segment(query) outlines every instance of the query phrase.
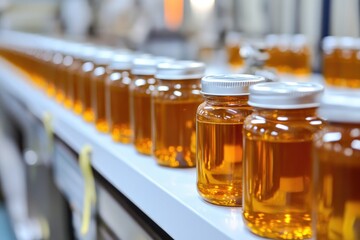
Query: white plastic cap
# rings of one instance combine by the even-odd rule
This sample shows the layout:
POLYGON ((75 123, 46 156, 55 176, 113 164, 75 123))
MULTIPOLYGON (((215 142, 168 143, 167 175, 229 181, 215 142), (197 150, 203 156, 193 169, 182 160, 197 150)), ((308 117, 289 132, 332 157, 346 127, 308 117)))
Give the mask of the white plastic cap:
POLYGON ((162 80, 181 80, 203 78, 205 71, 205 64, 201 62, 191 61, 174 61, 172 62, 162 63, 158 64, 157 69, 157 73, 156 71, 155 77, 162 80))
POLYGON ((127 70, 131 69, 133 61, 135 57, 135 55, 131 53, 117 53, 113 55, 113 56, 111 64, 109 65, 109 69, 118 70, 127 70))
POLYGON ((164 57, 158 57, 145 56, 137 58, 134 59, 132 67, 131 72, 134 75, 155 75, 155 74, 157 70, 157 65, 161 63, 164 63, 173 61, 173 59, 172 58, 164 57))
POLYGON ((324 88, 322 85, 316 83, 308 82, 269 82, 267 83, 262 83, 251 86, 250 89, 249 105, 256 107, 262 108, 275 109, 297 109, 319 107, 319 97, 322 93, 324 88))
POLYGON ((354 38, 350 37, 342 37, 341 39, 340 37, 340 41, 339 43, 341 48, 347 50, 355 49, 356 44, 356 40, 354 38))
POLYGON ((360 124, 360 89, 326 89, 326 90, 320 101, 320 106, 318 110, 318 115, 328 121, 333 122, 355 123, 360 124))
POLYGON ((228 75, 213 75, 207 76, 202 78, 201 82, 202 88, 201 92, 206 95, 225 96, 233 96, 248 95, 250 86, 258 83, 265 82, 265 78, 258 76, 243 74, 230 74, 228 75))
POLYGON ((80 58, 86 61, 90 61, 93 60, 94 56, 96 53, 96 47, 92 45, 83 45, 82 44, 81 49, 76 57, 80 58))
POLYGON ((93 58, 93 62, 98 65, 109 65, 112 61, 114 54, 114 52, 109 49, 98 49, 94 55, 93 58))

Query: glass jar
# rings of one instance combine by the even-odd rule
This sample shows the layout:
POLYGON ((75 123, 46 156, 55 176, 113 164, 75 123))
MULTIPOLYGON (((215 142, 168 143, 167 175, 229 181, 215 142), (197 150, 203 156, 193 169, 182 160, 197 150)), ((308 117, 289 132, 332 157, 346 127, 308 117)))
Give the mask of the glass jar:
POLYGON ((203 63, 190 61, 175 61, 171 63, 160 63, 157 68, 156 78, 159 82, 157 87, 152 94, 152 130, 153 154, 158 164, 169 167, 177 168, 194 167, 196 163, 196 112, 197 108, 203 101, 200 91, 201 78, 204 76, 205 66, 203 63))
POLYGON ((79 113, 79 104, 78 102, 79 98, 77 95, 79 91, 78 88, 78 80, 76 76, 79 71, 80 73, 82 65, 84 62, 81 58, 81 52, 84 46, 82 45, 77 45, 77 47, 73 49, 72 56, 72 63, 67 70, 66 77, 65 75, 65 80, 67 83, 67 89, 65 94, 68 107, 74 111, 79 113), (77 102, 77 106, 76 107, 76 102, 77 102))
POLYGON ((129 88, 132 78, 130 71, 134 57, 133 55, 129 54, 118 54, 114 56, 113 61, 108 67, 109 71, 108 76, 106 79, 105 92, 106 90, 106 114, 107 122, 110 128, 112 139, 116 142, 120 142, 126 144, 131 143, 132 133, 130 123, 130 105, 129 88))
POLYGON ((53 70, 54 68, 54 73, 52 81, 52 83, 54 87, 54 96, 57 102, 62 103, 62 102, 64 98, 63 93, 60 89, 60 71, 63 59, 63 55, 59 52, 56 52, 53 56, 52 65, 53 70))
POLYGON ((257 83, 264 82, 264 78, 251 75, 235 75, 217 75, 204 77, 201 82, 202 87, 202 91, 205 101, 198 107, 196 117, 196 146, 197 188, 199 193, 205 200, 214 204, 229 206, 241 206, 242 194, 242 158, 243 150, 242 137, 243 123, 246 117, 252 113, 252 109, 248 104, 249 86, 257 83))
POLYGON ((317 98, 323 92, 323 87, 315 83, 307 83, 284 82, 280 83, 262 83, 250 87, 249 105, 254 107, 254 112, 246 119, 244 124, 243 193, 243 215, 246 225, 251 232, 264 237, 280 239, 302 239, 311 237, 311 186, 312 182, 311 167, 313 161, 312 150, 312 140, 315 132, 322 128, 323 122, 316 114, 318 103, 317 98))
POLYGON ((68 78, 70 69, 74 62, 74 59, 71 52, 71 49, 67 51, 67 52, 63 59, 63 62, 61 70, 61 78, 62 84, 61 89, 63 93, 64 99, 63 103, 66 108, 70 109, 72 106, 72 102, 71 102, 69 97, 70 79, 68 78))
POLYGON ((291 49, 291 53, 292 57, 289 59, 291 62, 292 67, 291 72, 292 74, 300 76, 307 76, 311 74, 311 54, 307 40, 305 36, 301 34, 295 34, 297 35, 293 36, 291 49))
POLYGON ((131 120, 131 126, 133 134, 133 142, 136 150, 140 153, 147 155, 151 155, 152 149, 152 142, 151 138, 152 134, 151 113, 151 94, 154 90, 157 83, 155 78, 156 68, 159 63, 172 61, 171 59, 162 57, 142 57, 134 60, 131 72, 134 80, 132 82, 130 86, 131 120))
POLYGON ((52 67, 52 62, 53 52, 49 51, 51 50, 47 50, 43 52, 42 57, 42 71, 43 77, 45 81, 46 88, 45 89, 46 94, 50 97, 54 96, 54 86, 51 80, 55 77, 53 76, 55 73, 53 68, 52 67))
POLYGON ((98 52, 94 61, 95 66, 90 79, 91 89, 91 109, 94 116, 95 127, 99 132, 106 133, 109 131, 109 126, 106 119, 106 113, 105 90, 105 83, 107 76, 107 67, 112 61, 113 55, 114 55, 113 51, 107 50, 103 50, 98 52))
POLYGON ((341 50, 340 55, 340 61, 338 66, 341 82, 338 82, 337 86, 351 87, 357 80, 356 79, 356 71, 359 71, 356 67, 356 61, 357 56, 355 48, 356 48, 356 42, 354 38, 350 37, 342 37, 340 40, 340 46, 341 50))
POLYGON ((226 34, 225 43, 225 48, 227 55, 227 59, 228 63, 233 70, 238 70, 243 64, 243 60, 240 55, 240 50, 242 43, 243 40, 240 32, 229 32, 226 34))
POLYGON ((82 52, 79 56, 79 59, 81 59, 82 64, 79 70, 75 73, 74 80, 77 85, 74 90, 74 112, 79 115, 83 115, 87 117, 90 122, 92 115, 91 113, 90 94, 90 84, 85 84, 90 81, 84 81, 89 78, 93 69, 94 69, 94 65, 92 61, 93 58, 96 53, 96 48, 93 46, 83 46, 82 52), (87 108, 86 115, 85 112, 85 104, 87 108), (89 111, 90 108, 90 113, 89 111))
POLYGON ((338 69, 340 58, 340 53, 339 42, 337 38, 333 36, 328 36, 323 39, 322 45, 323 51, 323 75, 325 79, 326 84, 329 85, 336 85, 339 78, 340 77, 339 68, 338 69))
POLYGON ((359 239, 360 228, 359 224, 360 216, 360 192, 358 186, 360 182, 360 91, 349 90, 343 91, 327 91, 322 99, 318 114, 327 120, 327 125, 319 132, 315 135, 314 142, 314 151, 315 155, 313 173, 314 171, 314 188, 315 196, 313 201, 315 208, 313 213, 314 231, 316 231, 316 239, 327 239, 331 240, 344 239, 359 239))

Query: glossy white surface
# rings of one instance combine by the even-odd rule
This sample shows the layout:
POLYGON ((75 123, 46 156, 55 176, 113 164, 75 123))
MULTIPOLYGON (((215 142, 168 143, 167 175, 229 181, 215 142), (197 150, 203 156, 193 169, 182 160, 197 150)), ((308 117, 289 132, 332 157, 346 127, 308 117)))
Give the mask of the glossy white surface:
POLYGON ((86 144, 90 144, 93 148, 92 166, 121 192, 125 195, 146 214, 170 235, 175 239, 242 239, 251 240, 260 238, 247 231, 244 226, 241 215, 241 208, 220 207, 207 203, 200 198, 196 190, 196 182, 195 169, 171 169, 158 166, 152 158, 138 154, 131 145, 123 145, 114 143, 108 135, 98 133, 92 125, 86 123, 79 117, 50 99, 42 92, 29 84, 17 70, 1 59, 0 64, 0 87, 23 102, 40 120, 46 112, 52 113, 54 132, 77 152, 86 144))

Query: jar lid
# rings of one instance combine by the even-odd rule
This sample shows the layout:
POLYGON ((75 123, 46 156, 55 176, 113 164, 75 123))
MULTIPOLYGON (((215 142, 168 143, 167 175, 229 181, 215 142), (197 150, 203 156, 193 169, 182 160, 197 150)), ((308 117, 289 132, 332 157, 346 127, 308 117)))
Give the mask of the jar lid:
POLYGON ((225 96, 249 95, 249 88, 250 86, 258 83, 265 82, 265 78, 259 76, 244 74, 230 74, 226 75, 212 75, 203 77, 201 81, 202 88, 201 92, 206 95, 225 96))
POLYGON ((344 50, 348 50, 355 49, 356 43, 356 42, 355 38, 349 37, 341 37, 339 41, 340 47, 344 50))
POLYGON ((93 60, 94 56, 96 53, 97 52, 95 46, 87 44, 86 45, 82 45, 80 48, 82 49, 77 53, 79 54, 76 56, 74 57, 87 61, 93 60))
POLYGON ((107 65, 111 63, 113 58, 114 52, 109 49, 105 49, 107 48, 103 49, 100 49, 96 50, 96 52, 93 57, 93 62, 98 65, 107 65))
POLYGON ((327 36, 323 38, 322 42, 322 46, 323 50, 332 50, 338 47, 339 47, 339 38, 334 36, 327 36))
POLYGON ((170 62, 162 63, 158 64, 157 69, 155 76, 157 78, 163 80, 181 80, 202 78, 204 76, 205 70, 205 64, 201 62, 191 61, 172 61, 174 62, 170 62))
POLYGON ((334 122, 355 123, 360 124, 360 90, 356 89, 335 89, 329 88, 331 89, 327 89, 321 99, 320 104, 318 111, 319 116, 330 122, 334 122))
POLYGON ((112 58, 112 61, 110 65, 109 64, 109 69, 116 70, 127 70, 131 69, 132 65, 135 55, 132 53, 115 53, 112 58))
POLYGON ((296 109, 318 107, 319 103, 318 99, 320 94, 323 92, 323 86, 319 84, 310 82, 269 82, 267 83, 261 83, 250 87, 249 105, 256 107, 274 109, 296 109))
POLYGON ((155 75, 155 74, 157 70, 157 65, 161 63, 164 63, 173 61, 173 59, 167 57, 163 57, 143 56, 141 57, 135 58, 132 65, 131 72, 134 75, 155 75))

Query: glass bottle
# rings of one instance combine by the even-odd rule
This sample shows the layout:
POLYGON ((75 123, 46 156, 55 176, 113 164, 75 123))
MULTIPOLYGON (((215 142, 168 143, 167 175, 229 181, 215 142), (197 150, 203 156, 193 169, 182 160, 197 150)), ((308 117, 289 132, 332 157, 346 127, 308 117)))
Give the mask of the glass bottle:
POLYGON ((93 68, 93 64, 91 61, 96 53, 96 49, 95 47, 90 45, 86 45, 86 46, 81 47, 81 50, 77 56, 80 65, 76 72, 75 68, 74 70, 75 70, 73 74, 74 83, 73 88, 74 88, 73 93, 73 100, 74 104, 73 111, 77 114, 81 116, 84 110, 83 101, 84 84, 83 82, 85 73, 92 70, 93 68))
POLYGON ((60 70, 63 59, 63 55, 59 52, 55 52, 53 56, 52 65, 52 66, 54 73, 52 81, 52 83, 54 87, 54 96, 57 102, 62 103, 64 97, 62 91, 60 91, 60 70))
POLYGON ((108 66, 109 72, 108 76, 106 79, 105 92, 106 90, 106 114, 107 122, 110 128, 112 139, 116 142, 127 144, 131 142, 132 137, 132 133, 130 123, 130 103, 129 88, 132 78, 130 71, 134 57, 132 54, 116 54, 113 59, 112 63, 108 66))
POLYGON ((79 99, 77 95, 78 93, 78 83, 77 76, 76 78, 77 73, 81 71, 81 67, 84 62, 81 58, 81 52, 84 47, 83 45, 77 44, 76 45, 71 54, 72 59, 72 63, 67 69, 67 71, 65 75, 65 79, 67 86, 65 93, 67 105, 67 107, 75 111, 76 99, 79 99))
POLYGON ((326 84, 329 85, 335 85, 336 81, 339 77, 339 70, 338 66, 340 58, 338 45, 338 40, 336 37, 332 36, 328 36, 323 39, 322 47, 323 49, 323 75, 325 79, 326 84))
POLYGON ((353 88, 360 88, 360 39, 359 37, 356 41, 356 50, 355 69, 356 73, 355 74, 355 79, 352 85, 350 86, 353 88))
POLYGON ((98 50, 93 46, 88 46, 83 48, 83 52, 81 56, 83 63, 80 71, 75 74, 75 80, 78 84, 76 93, 75 94, 76 98, 75 99, 74 112, 77 114, 82 115, 84 119, 88 122, 93 121, 93 113, 91 109, 91 93, 90 80, 91 74, 94 68, 93 60, 98 50))
POLYGON ((227 54, 228 62, 231 68, 235 70, 240 68, 243 64, 243 60, 240 55, 239 53, 241 45, 242 39, 241 33, 235 32, 228 32, 225 39, 225 49, 227 54))
POLYGON ((318 113, 318 115, 327 119, 327 125, 315 135, 313 146, 315 155, 313 171, 314 181, 314 191, 315 195, 314 200, 313 223, 316 239, 333 240, 338 240, 342 239, 353 240, 360 238, 360 228, 359 224, 360 216, 360 193, 358 185, 360 182, 360 90, 334 90, 325 92, 318 113))
POLYGON ((152 142, 151 135, 152 137, 151 110, 151 94, 154 90, 157 83, 155 78, 156 68, 159 63, 172 61, 171 59, 160 57, 141 57, 134 60, 131 72, 133 80, 130 86, 130 100, 131 106, 130 110, 131 114, 131 126, 133 134, 133 142, 136 150, 140 153, 147 155, 151 155, 152 149, 152 142))
POLYGON ((203 63, 191 61, 175 61, 171 63, 162 63, 158 65, 157 72, 155 76, 159 83, 157 87, 152 94, 152 100, 151 104, 152 108, 152 132, 153 154, 158 164, 169 167, 177 168, 194 167, 196 163, 196 112, 197 108, 203 101, 200 91, 201 78, 204 76, 205 66, 203 63))
POLYGON ((63 61, 61 69, 61 78, 62 84, 61 88, 64 98, 64 99, 63 103, 66 108, 70 109, 72 106, 72 105, 69 94, 70 83, 68 78, 70 69, 74 62, 73 54, 72 53, 72 49, 68 49, 64 55, 63 61))
POLYGON ((340 39, 340 46, 341 50, 340 57, 340 61, 338 66, 341 79, 336 85, 346 87, 350 87, 355 80, 356 76, 356 71, 357 71, 355 63, 356 63, 355 39, 350 37, 344 37, 340 39))
POLYGON ((302 239, 311 237, 311 186, 312 182, 311 167, 313 161, 312 150, 312 141, 314 133, 322 127, 323 123, 321 119, 317 117, 316 112, 318 105, 317 99, 323 90, 322 86, 315 83, 296 82, 279 82, 275 83, 261 83, 250 87, 249 105, 254 107, 254 111, 244 122, 243 192, 243 215, 245 223, 250 231, 263 237, 281 239, 302 239))
POLYGON ((197 177, 197 188, 200 195, 207 201, 214 204, 229 206, 241 206, 242 194, 242 158, 243 150, 242 137, 243 123, 246 117, 252 113, 252 109, 248 104, 249 86, 255 84, 266 81, 263 77, 241 74, 235 74, 233 75, 217 75, 204 77, 201 82, 202 87, 202 91, 205 101, 198 107, 196 117, 196 155, 197 177))
POLYGON ((46 94, 50 97, 54 96, 54 87, 51 81, 54 77, 53 75, 55 74, 52 67, 52 61, 53 53, 49 50, 47 50, 43 52, 42 57, 42 71, 43 77, 45 81, 46 88, 45 89, 46 94))
POLYGON ((105 80, 107 76, 107 66, 112 62, 112 58, 114 54, 113 51, 107 50, 99 51, 94 59, 94 69, 90 78, 91 84, 91 109, 94 115, 94 120, 96 129, 100 132, 105 133, 109 132, 109 126, 106 119, 106 112, 105 89, 105 80))
POLYGON ((277 46, 279 50, 279 54, 277 70, 281 73, 290 73, 292 68, 291 63, 292 54, 291 53, 291 43, 292 39, 291 35, 285 34, 279 36, 279 41, 277 46))
POLYGON ((292 58, 290 59, 292 62, 292 71, 291 69, 292 74, 300 76, 307 76, 311 74, 311 53, 305 36, 300 34, 298 34, 293 37, 292 42, 291 50, 292 58))

